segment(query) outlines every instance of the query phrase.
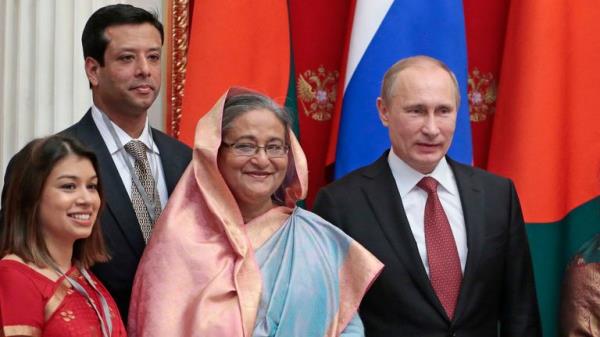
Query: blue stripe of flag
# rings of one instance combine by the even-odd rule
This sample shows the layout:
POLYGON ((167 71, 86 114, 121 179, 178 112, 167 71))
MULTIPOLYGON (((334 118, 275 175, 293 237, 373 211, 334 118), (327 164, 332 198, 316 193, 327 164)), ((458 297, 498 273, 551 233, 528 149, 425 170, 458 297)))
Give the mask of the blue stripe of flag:
POLYGON ((468 164, 472 164, 472 147, 467 95, 467 50, 462 1, 429 0, 425 1, 403 0, 394 1, 359 63, 344 93, 335 167, 335 178, 339 178, 353 170, 371 163, 390 147, 388 131, 380 122, 375 103, 380 91, 381 81, 386 70, 398 60, 407 57, 417 55, 428 55, 441 60, 447 64, 457 76, 461 92, 461 106, 458 113, 455 136, 448 154, 454 159, 468 164))

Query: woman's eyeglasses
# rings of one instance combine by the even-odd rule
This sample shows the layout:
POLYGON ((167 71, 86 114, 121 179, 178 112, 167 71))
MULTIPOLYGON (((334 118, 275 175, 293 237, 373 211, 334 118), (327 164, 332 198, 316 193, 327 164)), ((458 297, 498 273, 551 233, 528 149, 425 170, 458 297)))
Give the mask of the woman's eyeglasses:
POLYGON ((273 158, 281 157, 285 157, 289 150, 289 146, 281 144, 268 144, 264 146, 259 146, 255 144, 251 143, 238 142, 229 144, 224 142, 222 144, 228 147, 232 150, 235 155, 242 156, 253 156, 257 154, 260 149, 263 149, 268 157, 273 158))

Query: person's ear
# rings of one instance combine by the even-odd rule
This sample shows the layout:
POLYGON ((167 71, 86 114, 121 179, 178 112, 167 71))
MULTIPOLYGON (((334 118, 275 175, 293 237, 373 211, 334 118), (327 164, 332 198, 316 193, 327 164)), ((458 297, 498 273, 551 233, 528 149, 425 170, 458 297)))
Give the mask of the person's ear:
POLYGON ((86 75, 91 86, 92 87, 97 86, 99 82, 99 71, 101 67, 98 61, 91 57, 86 57, 85 60, 85 69, 86 75))
POLYGON ((386 104, 384 99, 382 97, 378 97, 376 101, 376 104, 380 120, 385 127, 388 127, 389 123, 389 110, 386 104))

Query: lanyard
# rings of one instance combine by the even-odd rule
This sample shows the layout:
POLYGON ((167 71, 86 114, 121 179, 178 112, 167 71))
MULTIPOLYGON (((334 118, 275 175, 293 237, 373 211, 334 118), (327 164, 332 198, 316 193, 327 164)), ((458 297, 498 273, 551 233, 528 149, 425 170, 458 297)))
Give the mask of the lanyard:
POLYGON ((98 290, 86 269, 82 268, 77 268, 86 281, 98 295, 104 316, 100 312, 100 311, 88 293, 82 285, 74 279, 64 273, 61 272, 56 265, 52 264, 53 269, 60 275, 64 277, 78 293, 82 295, 94 310, 100 322, 103 337, 111 337, 113 328, 111 315, 109 307, 106 299, 99 290, 98 290))
POLYGON ((139 193, 149 214, 152 223, 155 223, 156 219, 155 207, 142 185, 129 159, 125 154, 125 150, 123 145, 117 135, 112 123, 104 112, 101 112, 102 117, 104 122, 112 136, 114 141, 117 146, 123 160, 128 168, 133 181, 135 187, 139 193))

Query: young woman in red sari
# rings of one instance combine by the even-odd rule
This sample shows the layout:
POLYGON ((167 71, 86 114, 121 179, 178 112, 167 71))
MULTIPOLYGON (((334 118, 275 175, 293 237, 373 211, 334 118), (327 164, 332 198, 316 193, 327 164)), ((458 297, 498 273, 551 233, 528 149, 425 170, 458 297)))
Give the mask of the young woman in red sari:
POLYGON ((99 280, 89 272, 89 267, 96 262, 108 260, 97 218, 102 203, 97 161, 93 153, 85 149, 75 140, 60 136, 53 136, 32 141, 19 153, 12 180, 8 181, 0 248, 0 336, 27 336, 60 337, 83 336, 114 337, 127 336, 115 303, 99 280))

